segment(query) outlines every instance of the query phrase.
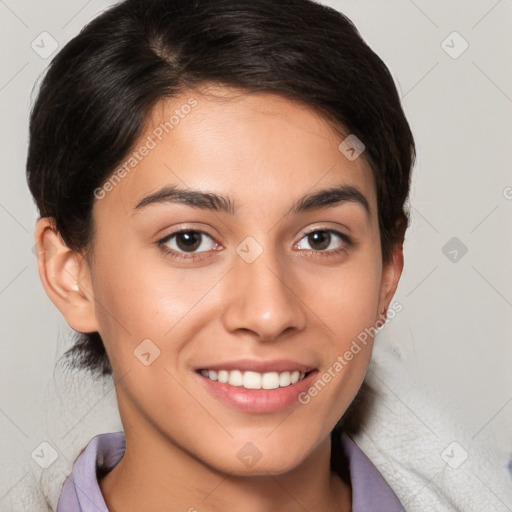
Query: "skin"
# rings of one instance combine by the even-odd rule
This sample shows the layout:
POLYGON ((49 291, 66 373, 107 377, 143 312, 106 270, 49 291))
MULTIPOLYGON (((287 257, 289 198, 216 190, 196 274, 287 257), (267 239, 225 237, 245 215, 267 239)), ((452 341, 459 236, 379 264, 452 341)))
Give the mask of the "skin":
MULTIPOLYGON (((34 236, 41 251, 53 249, 51 258, 39 258, 40 277, 47 293, 74 330, 100 333, 113 368, 117 399, 126 438, 126 453, 119 463, 99 484, 111 512, 191 510, 208 511, 242 510, 251 512, 312 510, 350 510, 351 488, 329 471, 330 432, 354 398, 367 371, 372 349, 371 340, 307 406, 297 403, 273 413, 250 413, 233 408, 206 391, 193 368, 243 357, 263 360, 283 358, 310 364, 323 374, 367 326, 374 326, 391 302, 403 267, 402 244, 398 243, 388 264, 382 265, 375 185, 369 168, 362 156, 351 162, 337 149, 342 138, 323 117, 310 108, 271 93, 247 93, 220 87, 210 87, 161 102, 154 108, 136 148, 140 147, 154 129, 192 96, 198 103, 119 184, 94 203, 93 215, 96 228, 92 261, 70 251, 52 228, 51 218, 39 219, 34 236), (229 196, 239 205, 235 216, 174 203, 153 205, 134 211, 138 201, 169 183, 229 196), (370 214, 358 203, 353 201, 286 216, 291 204, 301 196, 340 183, 357 188, 369 202, 370 214), (173 259, 156 243, 183 226, 206 233, 195 253, 203 256, 196 261, 173 259), (334 234, 327 249, 321 249, 303 233, 312 230, 335 229, 352 238, 350 245, 334 234), (249 235, 263 247, 262 255, 249 264, 234 250, 249 235), (151 339, 161 354, 147 367, 133 353, 143 339, 151 339), (236 454, 249 441, 263 454, 251 469, 240 462, 236 454)), ((166 245, 180 251, 177 237, 166 245)))

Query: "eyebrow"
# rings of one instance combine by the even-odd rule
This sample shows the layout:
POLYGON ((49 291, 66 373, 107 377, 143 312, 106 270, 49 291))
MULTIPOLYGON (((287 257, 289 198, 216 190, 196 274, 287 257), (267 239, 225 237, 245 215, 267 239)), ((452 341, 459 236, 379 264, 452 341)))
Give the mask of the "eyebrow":
MULTIPOLYGON (((134 209, 135 213, 146 207, 151 205, 171 203, 181 203, 196 208, 227 213, 235 216, 238 207, 233 199, 228 196, 222 196, 212 192, 207 192, 190 189, 183 189, 175 185, 167 185, 140 200, 134 209)), ((351 185, 340 185, 320 190, 305 195, 293 203, 286 215, 297 214, 317 209, 332 207, 349 202, 357 203, 363 207, 370 218, 371 212, 368 200, 357 188, 351 185)))

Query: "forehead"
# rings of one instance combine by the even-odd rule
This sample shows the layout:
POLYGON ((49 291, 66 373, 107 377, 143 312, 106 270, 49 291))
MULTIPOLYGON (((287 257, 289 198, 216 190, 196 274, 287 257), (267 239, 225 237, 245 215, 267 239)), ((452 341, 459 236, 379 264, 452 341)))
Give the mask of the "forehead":
POLYGON ((236 198, 241 212, 264 207, 268 212, 275 207, 276 213, 292 204, 296 198, 314 190, 342 184, 356 187, 366 198, 372 211, 377 207, 373 176, 363 157, 350 161, 339 148, 344 137, 322 116, 311 108, 278 95, 265 92, 252 93, 223 87, 211 87, 207 89, 187 91, 174 98, 161 100, 151 111, 143 131, 124 161, 117 167, 126 171, 100 203, 99 209, 112 211, 120 208, 126 213, 130 213, 142 198, 166 185, 206 190, 236 198))

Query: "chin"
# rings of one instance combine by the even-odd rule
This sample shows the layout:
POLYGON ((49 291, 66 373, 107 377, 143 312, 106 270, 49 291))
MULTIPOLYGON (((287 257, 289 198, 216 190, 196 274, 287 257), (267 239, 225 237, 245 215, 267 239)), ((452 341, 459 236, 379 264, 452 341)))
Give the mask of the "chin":
POLYGON ((302 464, 309 455, 301 441, 294 444, 294 450, 287 449, 285 442, 280 449, 266 448, 259 449, 256 445, 250 442, 240 444, 242 445, 232 453, 231 448, 227 448, 220 454, 211 454, 206 458, 201 458, 203 462, 219 471, 235 476, 264 476, 273 475, 275 476, 285 474, 295 469, 302 464), (227 454, 234 453, 234 457, 227 454))

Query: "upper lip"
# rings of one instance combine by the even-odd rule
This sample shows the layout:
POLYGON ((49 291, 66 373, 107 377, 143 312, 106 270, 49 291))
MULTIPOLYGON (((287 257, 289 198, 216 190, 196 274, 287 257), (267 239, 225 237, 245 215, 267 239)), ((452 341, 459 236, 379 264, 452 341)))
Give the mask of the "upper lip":
POLYGON ((291 360, 284 359, 270 360, 240 359, 213 364, 207 364, 197 367, 196 370, 213 370, 217 371, 224 370, 231 370, 252 371, 260 373, 275 372, 298 371, 302 373, 307 373, 315 369, 314 367, 291 360))

